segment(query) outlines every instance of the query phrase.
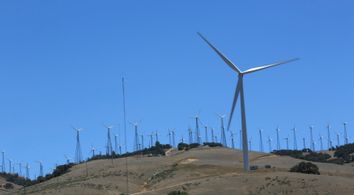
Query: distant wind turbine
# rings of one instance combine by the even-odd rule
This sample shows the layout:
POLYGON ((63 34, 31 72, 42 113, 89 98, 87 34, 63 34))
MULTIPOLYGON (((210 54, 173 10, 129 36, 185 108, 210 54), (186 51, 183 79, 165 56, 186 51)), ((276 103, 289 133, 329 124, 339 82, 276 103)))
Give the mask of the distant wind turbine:
POLYGON ((234 109, 236 105, 238 97, 240 96, 241 106, 241 121, 242 125, 243 149, 243 155, 244 169, 245 171, 249 171, 250 167, 249 166, 249 160, 248 151, 247 140, 248 142, 247 136, 246 117, 245 106, 243 81, 243 77, 248 74, 256 72, 262 70, 277 66, 297 60, 298 59, 293 59, 266 65, 254 68, 249 69, 245 71, 241 71, 240 69, 215 47, 202 35, 199 32, 198 34, 222 59, 230 68, 238 74, 238 82, 235 93, 228 124, 228 129, 229 131, 234 111, 234 109))
POLYGON ((349 123, 345 122, 343 123, 344 127, 344 135, 343 133, 344 139, 344 144, 348 144, 349 140, 348 141, 347 128, 347 124, 349 123))
POLYGON ((106 151, 106 155, 112 155, 113 150, 111 138, 111 129, 113 128, 112 124, 111 126, 107 125, 103 125, 107 128, 107 136, 106 151))
POLYGON ((75 158, 76 163, 81 163, 82 161, 82 153, 81 149, 80 136, 80 132, 84 129, 72 127, 76 132, 76 143, 75 158))
POLYGON ((293 142, 294 146, 293 149, 296 150, 298 149, 297 144, 296 130, 295 126, 292 130, 293 130, 293 140, 294 144, 293 142))
POLYGON ((260 144, 260 152, 264 152, 263 141, 262 131, 264 130, 260 129, 259 128, 259 132, 260 144))
POLYGON ((277 150, 280 150, 281 148, 280 141, 279 132, 280 130, 278 126, 276 130, 277 142, 277 150))

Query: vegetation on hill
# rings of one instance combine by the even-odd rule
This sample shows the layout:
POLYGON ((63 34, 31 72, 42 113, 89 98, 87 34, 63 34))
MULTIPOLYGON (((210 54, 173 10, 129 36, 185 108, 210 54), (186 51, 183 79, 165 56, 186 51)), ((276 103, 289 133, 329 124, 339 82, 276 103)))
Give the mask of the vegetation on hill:
POLYGON ((310 149, 298 150, 275 150, 271 153, 278 155, 285 156, 290 156, 294 158, 301 159, 309 161, 318 162, 341 164, 347 163, 354 162, 354 143, 350 143, 352 144, 346 144, 344 145, 331 148, 330 151, 335 151, 333 157, 326 153, 318 152, 311 151, 310 149))
POLYGON ((188 193, 184 191, 172 191, 167 194, 169 195, 188 195, 188 193))
POLYGON ((284 156, 288 156, 299 159, 315 162, 331 163, 338 164, 343 164, 343 161, 340 159, 331 159, 331 157, 329 154, 325 153, 311 151, 310 149, 305 149, 303 150, 275 150, 271 153, 278 155, 284 156))
MULTIPOLYGON (((185 143, 179 143, 178 146, 178 150, 188 150, 194 148, 196 148, 200 146, 200 144, 196 143, 187 144, 185 143)), ((210 142, 205 142, 204 141, 203 146, 216 147, 222 147, 224 146, 220 143, 210 142)))
POLYGON ((354 162, 354 143, 350 143, 352 144, 347 144, 342 146, 336 147, 335 150, 334 157, 341 159, 343 159, 343 161, 347 163, 354 162))
POLYGON ((295 172, 307 174, 313 174, 320 175, 319 168, 315 164, 308 162, 300 162, 300 163, 294 166, 290 169, 290 172, 295 172))

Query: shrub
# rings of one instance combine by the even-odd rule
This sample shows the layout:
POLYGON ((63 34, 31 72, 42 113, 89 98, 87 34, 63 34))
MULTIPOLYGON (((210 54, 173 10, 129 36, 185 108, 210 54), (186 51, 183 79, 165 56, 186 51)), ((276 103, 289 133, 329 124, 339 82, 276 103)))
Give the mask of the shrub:
POLYGON ((189 149, 189 145, 185 143, 179 143, 178 146, 178 150, 188 150, 189 149))
POLYGON ((258 168, 258 166, 256 165, 252 165, 254 166, 250 166, 250 170, 257 170, 258 168))
POLYGON ((205 146, 214 147, 222 147, 224 146, 220 143, 210 142, 206 142, 202 144, 205 146))
POLYGON ((169 195, 188 195, 188 193, 184 191, 172 191, 167 194, 169 195))
POLYGON ((271 165, 265 165, 266 170, 267 169, 271 169, 271 165))
POLYGON ((14 185, 10 183, 6 183, 3 187, 8 190, 10 189, 14 189, 14 185))
POLYGON ((308 162, 300 162, 300 163, 294 166, 290 169, 290 172, 295 172, 307 174, 313 174, 320 175, 319 168, 315 164, 308 162))

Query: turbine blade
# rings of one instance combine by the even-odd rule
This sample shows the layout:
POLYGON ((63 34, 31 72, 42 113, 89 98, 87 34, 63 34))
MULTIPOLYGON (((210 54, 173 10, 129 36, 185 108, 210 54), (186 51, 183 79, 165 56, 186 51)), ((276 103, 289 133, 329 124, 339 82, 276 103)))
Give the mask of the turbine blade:
POLYGON ((201 34, 198 32, 197 34, 214 50, 222 59, 229 67, 238 73, 241 74, 241 72, 239 68, 233 63, 223 54, 215 47, 201 34))
POLYGON ((251 73, 265 69, 266 69, 277 66, 287 63, 288 63, 299 60, 299 58, 296 58, 288 60, 275 63, 262 66, 249 69, 243 72, 243 74, 247 74, 251 73))
POLYGON ((230 117, 228 123, 227 130, 229 131, 233 115, 234 111, 238 98, 239 94, 240 94, 240 90, 242 82, 242 80, 241 82, 242 77, 239 77, 237 86, 235 92, 233 103, 231 109, 230 117))

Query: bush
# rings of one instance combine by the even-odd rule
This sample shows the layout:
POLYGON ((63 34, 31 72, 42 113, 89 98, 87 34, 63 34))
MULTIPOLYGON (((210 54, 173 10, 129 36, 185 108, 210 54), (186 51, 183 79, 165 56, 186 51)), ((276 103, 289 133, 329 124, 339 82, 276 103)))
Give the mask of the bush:
POLYGON ((257 170, 258 168, 258 166, 256 165, 252 165, 254 166, 250 166, 250 170, 257 170))
POLYGON ((320 175, 319 168, 315 164, 308 162, 300 162, 300 163, 294 166, 290 169, 290 172, 295 172, 307 174, 313 174, 320 175))
POLYGON ((220 143, 210 142, 206 142, 202 144, 205 146, 214 147, 222 147, 224 146, 220 143))
POLYGON ((8 190, 10 189, 14 189, 14 185, 10 183, 6 183, 3 187, 8 190))
POLYGON ((344 161, 348 163, 350 162, 354 162, 354 143, 350 143, 352 144, 347 144, 339 147, 337 148, 334 154, 335 157, 343 159, 344 161))
POLYGON ((169 192, 168 195, 188 195, 188 193, 184 191, 171 191, 173 192, 169 192))
POLYGON ((179 143, 178 146, 178 150, 188 150, 189 149, 189 145, 185 143, 179 143))

